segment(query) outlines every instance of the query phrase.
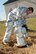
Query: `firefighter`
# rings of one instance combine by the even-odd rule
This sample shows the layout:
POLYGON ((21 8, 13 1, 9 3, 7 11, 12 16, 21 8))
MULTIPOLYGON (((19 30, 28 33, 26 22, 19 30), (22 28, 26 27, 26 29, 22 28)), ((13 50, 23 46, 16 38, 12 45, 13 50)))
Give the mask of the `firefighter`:
POLYGON ((7 26, 6 31, 3 39, 3 43, 6 44, 8 43, 10 38, 11 32, 15 31, 13 32, 16 34, 16 38, 17 42, 16 46, 28 46, 26 41, 25 40, 26 37, 28 37, 27 29, 26 22, 27 16, 32 13, 33 13, 33 8, 31 7, 26 8, 28 7, 18 7, 14 9, 8 14, 8 18, 6 22, 7 24, 7 26), (14 27, 14 31, 13 29, 14 27))

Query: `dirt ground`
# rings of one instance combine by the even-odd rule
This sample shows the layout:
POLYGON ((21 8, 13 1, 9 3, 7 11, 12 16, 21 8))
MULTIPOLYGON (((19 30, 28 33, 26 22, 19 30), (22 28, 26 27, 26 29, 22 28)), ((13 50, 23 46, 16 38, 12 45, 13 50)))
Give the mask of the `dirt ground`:
POLYGON ((15 46, 16 40, 15 35, 12 34, 10 38, 10 42, 6 45, 5 46, 2 42, 3 36, 0 36, 0 54, 36 54, 36 31, 35 33, 31 32, 29 32, 29 36, 27 40, 27 41, 29 45, 30 46, 26 47, 19 48, 15 46))

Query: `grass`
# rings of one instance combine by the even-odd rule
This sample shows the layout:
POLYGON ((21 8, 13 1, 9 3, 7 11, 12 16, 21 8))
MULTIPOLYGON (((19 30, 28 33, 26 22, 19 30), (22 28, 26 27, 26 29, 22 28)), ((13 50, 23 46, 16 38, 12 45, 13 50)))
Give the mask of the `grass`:
MULTIPOLYGON (((33 29, 31 30, 36 30, 36 18, 31 18, 27 19, 27 24, 28 28, 33 29)), ((5 24, 6 23, 0 23, 0 36, 3 36, 5 32, 6 29, 5 24)))
POLYGON ((36 18, 31 18, 27 19, 27 24, 28 28, 33 29, 31 30, 36 30, 36 18))
POLYGON ((4 35, 5 29, 6 29, 5 24, 6 23, 0 23, 0 36, 4 35))

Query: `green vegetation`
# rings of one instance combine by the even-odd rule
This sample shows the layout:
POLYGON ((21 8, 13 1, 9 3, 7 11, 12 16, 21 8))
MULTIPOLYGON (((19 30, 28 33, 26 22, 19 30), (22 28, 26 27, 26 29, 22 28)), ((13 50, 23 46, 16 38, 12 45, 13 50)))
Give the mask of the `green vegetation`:
MULTIPOLYGON (((28 19, 27 20, 27 24, 28 28, 32 30, 36 30, 36 18, 30 18, 28 19)), ((3 36, 5 32, 6 28, 5 23, 1 23, 0 21, 0 35, 3 36)))
POLYGON ((27 19, 27 25, 29 29, 36 30, 36 18, 31 18, 27 19))
POLYGON ((1 23, 0 21, 0 36, 3 36, 6 28, 5 25, 5 23, 1 23))

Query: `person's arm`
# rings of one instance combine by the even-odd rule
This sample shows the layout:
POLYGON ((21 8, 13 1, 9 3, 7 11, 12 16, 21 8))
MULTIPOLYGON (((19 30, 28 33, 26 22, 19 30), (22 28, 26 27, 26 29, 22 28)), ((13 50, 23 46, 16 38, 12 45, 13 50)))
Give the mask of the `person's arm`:
POLYGON ((9 17, 11 15, 11 11, 8 15, 8 17, 7 17, 5 26, 7 26, 8 21, 10 20, 9 17))
POLYGON ((27 16, 26 12, 27 8, 28 7, 20 7, 19 12, 21 18, 26 18, 27 16))
POLYGON ((6 21, 6 27, 7 25, 7 24, 11 22, 14 23, 14 20, 12 12, 11 11, 8 15, 8 17, 6 21))

